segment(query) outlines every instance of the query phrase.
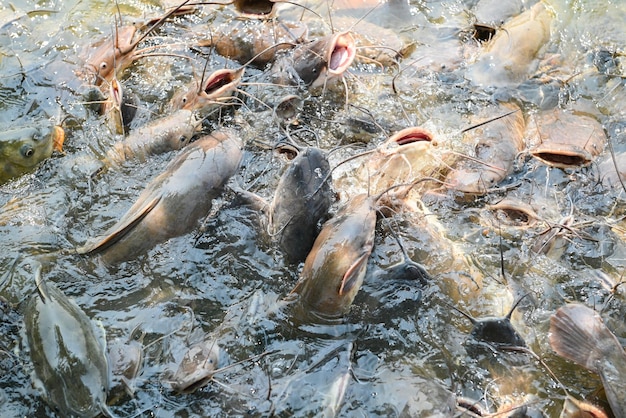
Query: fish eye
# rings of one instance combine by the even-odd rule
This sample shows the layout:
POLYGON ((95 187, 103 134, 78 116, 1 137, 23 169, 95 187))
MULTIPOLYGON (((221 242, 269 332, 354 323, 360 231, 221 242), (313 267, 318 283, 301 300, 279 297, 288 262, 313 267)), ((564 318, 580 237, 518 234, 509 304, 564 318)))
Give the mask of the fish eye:
POLYGON ((33 156, 35 151, 34 150, 31 146, 25 145, 20 149, 22 156, 28 158, 33 156))
POLYGON ((183 96, 181 101, 182 101, 183 104, 186 104, 188 99, 187 98, 186 96, 183 96))
POLYGON ((101 62, 100 67, 101 70, 106 70, 108 68, 108 64, 105 62, 101 62))
POLYGON ((179 139, 182 144, 184 142, 188 139, 184 136, 181 136, 179 139))

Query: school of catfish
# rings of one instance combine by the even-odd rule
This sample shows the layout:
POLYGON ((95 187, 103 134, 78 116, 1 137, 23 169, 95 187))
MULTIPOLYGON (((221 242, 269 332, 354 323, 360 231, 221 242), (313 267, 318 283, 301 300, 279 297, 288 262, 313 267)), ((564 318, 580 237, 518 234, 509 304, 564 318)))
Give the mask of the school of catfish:
POLYGON ((0 97, 8 97, 0 108, 0 200, 2 337, 0 341, 0 411, 8 415, 51 416, 393 416, 626 417, 625 289, 624 156, 626 152, 622 25, 626 6, 595 0, 574 5, 560 0, 338 1, 263 1, 201 2, 171 0, 158 4, 113 2, 95 7, 51 1, 34 9, 28 1, 1 12, 0 97), (64 22, 64 14, 84 19, 85 29, 69 21, 45 34, 38 32, 43 21, 64 22))

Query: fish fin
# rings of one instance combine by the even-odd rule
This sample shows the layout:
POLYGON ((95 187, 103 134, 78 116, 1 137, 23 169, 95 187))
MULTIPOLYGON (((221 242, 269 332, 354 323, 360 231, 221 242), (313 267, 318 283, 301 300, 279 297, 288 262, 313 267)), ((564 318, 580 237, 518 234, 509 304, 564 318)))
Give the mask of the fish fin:
POLYGON ((580 304, 569 304, 559 309, 551 318, 549 340, 552 348, 557 354, 582 366, 593 372, 598 374, 598 360, 615 349, 615 344, 610 341, 614 340, 620 346, 614 336, 604 324, 600 316, 592 309, 580 304))
POLYGON ((115 231, 105 237, 105 238, 93 245, 87 245, 77 250, 79 254, 97 253, 105 250, 120 240, 150 213, 150 212, 160 201, 163 196, 159 195, 143 206, 143 208, 137 213, 118 226, 115 231))
POLYGON ((42 266, 38 265, 36 269, 35 275, 36 287, 40 297, 43 303, 46 303, 49 298, 47 285, 42 277, 42 266))
POLYGON ((341 296, 351 291, 358 283, 362 276, 368 260, 370 254, 369 252, 365 252, 348 268, 343 277, 339 291, 339 295, 341 296))
POLYGON ((60 152, 58 153, 63 153, 63 146, 65 138, 65 133, 62 127, 58 126, 54 126, 53 129, 53 150, 60 152))

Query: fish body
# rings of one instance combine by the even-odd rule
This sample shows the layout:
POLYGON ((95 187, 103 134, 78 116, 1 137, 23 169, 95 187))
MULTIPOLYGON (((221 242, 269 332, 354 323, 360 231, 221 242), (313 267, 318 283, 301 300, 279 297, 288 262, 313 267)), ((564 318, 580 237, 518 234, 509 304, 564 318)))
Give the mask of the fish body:
POLYGON ((11 179, 31 171, 41 162, 51 156, 54 149, 60 150, 60 147, 63 142, 64 132, 62 128, 58 126, 51 126, 47 127, 39 126, 32 126, 30 127, 6 130, 0 133, 0 184, 4 183, 11 179))
POLYGON ((202 217, 208 214, 212 206, 212 202, 221 192, 224 185, 236 171, 242 158, 242 141, 233 130, 224 129, 203 137, 188 146, 169 163, 164 172, 151 181, 125 215, 100 238, 91 241, 76 250, 80 254, 101 254, 102 260, 108 264, 129 260, 145 252, 157 244, 192 231, 202 217))
POLYGON ((319 232, 319 223, 328 216, 328 211, 332 202, 332 191, 327 179, 330 172, 330 166, 325 153, 318 148, 308 147, 300 151, 280 178, 269 212, 269 232, 275 239, 289 261, 296 263, 305 259, 312 247, 319 232))
POLYGON ((35 295, 28 301, 24 313, 25 327, 32 360, 34 367, 34 382, 43 392, 46 400, 57 412, 60 416, 75 417, 94 417, 102 413, 106 405, 106 399, 108 388, 108 368, 104 338, 99 338, 92 322, 81 308, 51 283, 39 283, 40 293, 35 295))
POLYGON ((133 131, 123 140, 113 145, 104 158, 105 165, 116 165, 131 159, 145 160, 148 156, 160 154, 179 149, 189 144, 192 137, 199 127, 199 123, 192 111, 181 109, 161 118, 152 121, 146 125, 133 131))
POLYGON ((366 271, 368 259, 373 249, 376 214, 375 202, 363 193, 352 199, 335 216, 325 223, 306 260, 298 282, 292 292, 298 294, 304 308, 321 317, 334 318, 347 313, 363 281, 366 271))
POLYGON ((485 86, 504 87, 518 84, 527 79, 535 69, 537 65, 536 57, 540 50, 550 40, 550 27, 553 16, 542 2, 538 2, 528 10, 508 21, 484 47, 476 61, 468 70, 466 77, 476 85, 485 86))
POLYGON ((546 165, 559 168, 573 168, 587 166, 604 150, 607 140, 606 134, 601 124, 595 119, 587 115, 574 112, 568 112, 560 108, 555 108, 535 116, 533 124, 529 124, 532 128, 528 134, 531 139, 531 155, 546 165))
POLYGON ((552 349, 559 355, 574 362, 600 376, 608 400, 614 417, 626 417, 626 352, 616 337, 606 326, 598 313, 584 305, 577 303, 570 303, 560 308, 551 316, 549 338, 552 349))
POLYGON ((200 42, 200 46, 213 46, 218 54, 236 61, 242 65, 249 63, 261 69, 275 59, 277 52, 294 48, 298 44, 304 42, 308 33, 308 28, 303 22, 280 22, 261 20, 243 20, 235 23, 235 26, 231 23, 218 27, 209 39, 200 42))
POLYGON ((525 122, 522 112, 515 104, 501 104, 494 108, 490 108, 481 113, 481 117, 499 115, 504 115, 510 112, 514 112, 467 131, 464 137, 464 143, 475 143, 475 157, 477 161, 468 160, 462 161, 446 178, 447 187, 467 194, 484 194, 503 180, 512 172, 516 157, 525 147, 524 135, 525 129, 525 122))

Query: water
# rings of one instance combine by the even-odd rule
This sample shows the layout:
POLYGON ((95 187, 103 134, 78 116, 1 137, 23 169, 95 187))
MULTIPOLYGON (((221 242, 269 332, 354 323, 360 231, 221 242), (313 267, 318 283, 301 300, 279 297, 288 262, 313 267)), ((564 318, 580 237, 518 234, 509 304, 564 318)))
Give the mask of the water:
MULTIPOLYGON (((513 325, 572 395, 608 407, 597 393, 599 379, 554 355, 546 339, 550 314, 567 301, 578 300, 600 308, 619 337, 626 338, 624 287, 612 294, 609 288, 620 280, 624 268, 623 195, 619 190, 608 193, 598 185, 596 166, 571 170, 550 169, 525 156, 502 185, 511 187, 510 194, 535 204, 546 223, 500 236, 498 226, 485 221, 484 207, 507 194, 504 190, 466 201, 426 198, 426 214, 396 215, 393 222, 380 220, 365 282, 344 322, 334 325, 298 325, 278 301, 292 290, 301 267, 288 265, 262 234, 262 216, 249 207, 229 204, 236 198, 229 190, 214 204, 219 208, 202 229, 157 245, 138 260, 107 268, 95 258, 56 254, 41 260, 40 255, 75 247, 104 231, 124 213, 151 178, 160 173, 173 154, 155 156, 143 162, 132 161, 92 178, 97 161, 118 138, 99 117, 83 107, 85 84, 72 73, 83 66, 81 55, 90 45, 113 32, 116 4, 106 1, 16 1, 0 8, 0 124, 14 126, 44 120, 66 127, 65 152, 43 162, 37 170, 0 186, 0 287, 3 298, 0 346, 0 416, 50 416, 53 412, 31 385, 32 366, 22 331, 21 302, 33 296, 36 263, 44 262, 44 274, 106 328, 107 340, 128 339, 135 328, 144 333, 145 355, 132 398, 120 389, 111 410, 119 416, 321 416, 453 416, 456 395, 483 401, 491 413, 508 405, 525 405, 530 416, 559 416, 565 393, 530 355, 475 347, 469 339, 471 324, 448 306, 455 305, 477 317, 505 315, 519 295, 531 293, 513 315, 513 325), (205 337, 216 338, 222 348, 220 367, 268 351, 272 353, 214 375, 216 381, 192 394, 174 394, 167 383, 166 370, 174 371, 189 345, 205 337), (389 229, 394 228, 413 259, 425 265, 433 279, 426 285, 409 281, 384 282, 374 273, 401 260, 401 252, 389 229), (538 255, 528 250, 546 227, 571 214, 575 217, 573 231, 563 230, 562 254, 538 255), (466 293, 459 293, 455 280, 469 283, 466 293), (500 274, 500 251, 504 257, 505 279, 500 274)), ((412 53, 400 61, 401 72, 365 61, 354 65, 346 77, 347 97, 341 83, 314 94, 299 92, 305 101, 299 122, 315 131, 300 135, 326 148, 355 143, 330 156, 333 164, 405 126, 420 125, 432 131, 442 149, 470 152, 458 130, 469 125, 470 116, 490 100, 491 92, 471 87, 462 77, 476 47, 464 34, 473 22, 474 1, 434 1, 392 2, 373 11, 365 20, 385 26, 405 42, 417 43, 412 53)), ((601 121, 616 152, 625 151, 623 63, 625 6, 617 1, 547 1, 555 13, 550 41, 542 50, 540 73, 549 76, 552 83, 525 82, 523 109, 529 116, 550 103, 579 108, 601 121), (597 71, 598 60, 612 54, 605 71, 597 71)), ((205 58, 179 44, 208 36, 207 26, 231 22, 232 8, 208 8, 166 24, 148 44, 173 44, 165 50, 186 57, 150 57, 134 63, 118 77, 140 99, 136 127, 167 110, 167 101, 195 75, 200 76, 205 58)), ((241 170, 230 182, 270 199, 284 163, 249 141, 241 170)), ((284 136, 265 106, 242 94, 245 107, 223 113, 220 123, 239 126, 243 138, 272 142, 284 136)), ((161 6, 151 1, 123 1, 118 4, 126 23, 160 14, 161 6)), ((293 91, 252 84, 264 80, 262 71, 249 69, 243 90, 268 102, 293 91)), ((311 36, 330 32, 327 9, 309 1, 324 18, 305 13, 311 36)), ((366 179, 352 179, 340 198, 367 189, 366 179)), ((212 53, 208 68, 239 66, 212 53)), ((286 19, 301 17, 301 8, 287 8, 279 14, 286 19)), ((349 13, 337 11, 330 16, 365 15, 366 9, 349 13)), ((350 165, 337 171, 337 177, 350 174, 350 165)))

